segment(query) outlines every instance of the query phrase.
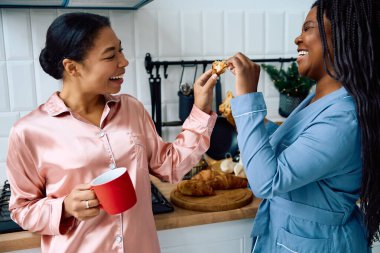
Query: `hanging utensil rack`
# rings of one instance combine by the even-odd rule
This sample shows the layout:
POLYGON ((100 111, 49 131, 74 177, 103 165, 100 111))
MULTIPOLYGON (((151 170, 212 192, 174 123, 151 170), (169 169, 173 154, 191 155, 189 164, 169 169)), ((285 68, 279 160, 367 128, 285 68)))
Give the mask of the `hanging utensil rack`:
MULTIPOLYGON (((156 129, 159 135, 162 136, 162 127, 169 126, 180 126, 184 122, 180 121, 162 122, 161 101, 161 77, 159 73, 160 67, 163 66, 164 72, 163 74, 165 79, 168 77, 167 71, 168 67, 174 65, 185 66, 189 65, 192 66, 203 65, 203 72, 205 72, 207 65, 211 64, 214 60, 196 60, 188 61, 190 60, 170 61, 153 61, 150 53, 146 53, 145 60, 145 68, 149 76, 149 80, 151 100, 151 116, 155 124, 156 129), (155 74, 153 73, 155 68, 155 74)), ((282 63, 287 62, 292 62, 296 60, 296 58, 269 58, 267 59, 253 59, 251 60, 257 63, 272 62, 278 62, 282 63)), ((221 104, 222 100, 220 79, 218 79, 215 89, 215 100, 217 105, 221 104)))

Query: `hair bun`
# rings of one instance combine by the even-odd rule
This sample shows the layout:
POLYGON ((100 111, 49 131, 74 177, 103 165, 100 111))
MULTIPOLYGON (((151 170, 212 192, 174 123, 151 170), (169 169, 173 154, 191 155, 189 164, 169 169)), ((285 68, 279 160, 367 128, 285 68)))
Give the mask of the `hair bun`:
POLYGON ((46 47, 42 49, 39 57, 39 61, 42 68, 45 72, 54 78, 58 80, 62 78, 62 73, 61 68, 63 67, 60 67, 59 61, 51 57, 51 53, 50 55, 49 52, 46 47))

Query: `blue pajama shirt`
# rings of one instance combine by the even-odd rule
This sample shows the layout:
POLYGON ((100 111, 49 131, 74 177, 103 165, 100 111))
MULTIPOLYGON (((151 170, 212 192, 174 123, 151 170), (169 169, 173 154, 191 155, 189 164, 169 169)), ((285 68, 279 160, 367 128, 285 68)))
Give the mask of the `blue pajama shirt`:
POLYGON ((362 173, 360 130, 354 100, 343 87, 336 91, 325 96, 311 104, 308 104, 315 94, 310 94, 292 113, 285 122, 272 133, 273 123, 265 126, 266 106, 261 92, 251 93, 236 97, 231 101, 232 111, 237 127, 239 148, 251 188, 255 196, 263 199, 255 218, 252 234, 254 239, 253 252, 274 253, 278 252, 319 253, 331 252, 336 253, 366 253, 371 251, 367 244, 365 228, 363 222, 363 216, 356 204, 359 197, 362 173))

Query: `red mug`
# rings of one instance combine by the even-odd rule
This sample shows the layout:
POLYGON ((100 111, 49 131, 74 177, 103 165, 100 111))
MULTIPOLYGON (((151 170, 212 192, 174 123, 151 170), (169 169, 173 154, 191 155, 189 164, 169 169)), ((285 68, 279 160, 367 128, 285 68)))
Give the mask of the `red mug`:
POLYGON ((121 213, 125 211, 134 206, 137 201, 135 190, 129 175, 126 168, 123 167, 110 170, 100 175, 91 182, 92 189, 93 189, 100 203, 101 208, 103 208, 107 213, 112 215, 121 213))

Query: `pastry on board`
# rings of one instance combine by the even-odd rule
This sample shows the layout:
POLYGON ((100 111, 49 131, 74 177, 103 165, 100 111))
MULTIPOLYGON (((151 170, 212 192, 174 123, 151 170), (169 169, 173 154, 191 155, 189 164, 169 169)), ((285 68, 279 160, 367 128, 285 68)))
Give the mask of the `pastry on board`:
POLYGON ((177 185, 177 189, 181 194, 189 196, 205 196, 214 195, 214 191, 212 187, 205 181, 199 180, 189 179, 191 180, 184 180, 178 183, 177 185))
POLYGON ((248 184, 248 179, 235 176, 224 172, 207 169, 208 170, 203 170, 189 180, 183 180, 177 185, 177 189, 181 194, 191 196, 206 196, 213 195, 215 190, 222 190, 242 188, 246 188, 248 184))

